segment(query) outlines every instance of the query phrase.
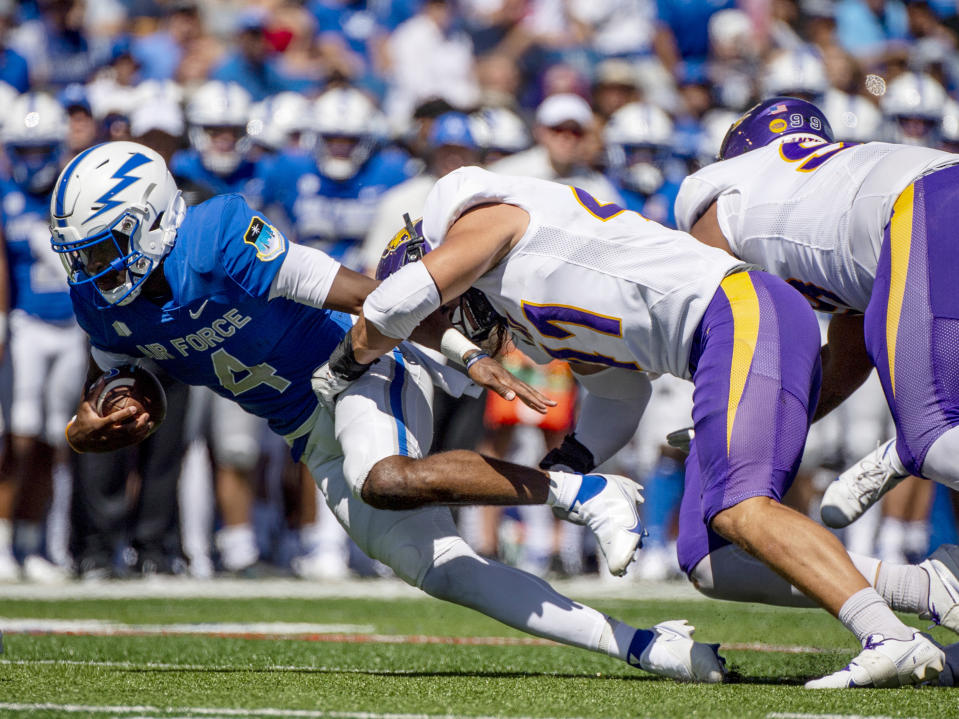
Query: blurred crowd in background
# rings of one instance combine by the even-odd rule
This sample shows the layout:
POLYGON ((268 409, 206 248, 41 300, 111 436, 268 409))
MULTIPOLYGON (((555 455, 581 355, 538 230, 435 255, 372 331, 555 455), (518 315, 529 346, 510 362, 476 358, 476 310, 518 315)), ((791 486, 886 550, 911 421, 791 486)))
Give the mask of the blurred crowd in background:
MULTIPOLYGON (((567 182, 670 226, 678 186, 686 175, 714 159, 728 126, 757 99, 772 95, 796 95, 821 105, 839 140, 904 142, 959 149, 959 11, 956 0, 430 0, 185 1, 181 0, 0 0, 0 214, 11 303, 1 338, 0 392, 5 446, 0 478, 0 581, 54 581, 176 574, 256 576, 286 574, 321 580, 385 572, 351 547, 304 471, 289 462, 285 445, 258 420, 205 389, 184 387, 163 376, 170 408, 161 429, 140 446, 106 455, 77 455, 66 448, 63 431, 82 391, 88 360, 86 339, 72 318, 64 271, 48 244, 49 193, 60 170, 76 153, 105 140, 134 139, 162 153, 190 205, 227 192, 241 193, 294 241, 322 249, 355 270, 370 272, 407 211, 416 218, 435 179, 465 164, 567 182)), ((576 415, 576 383, 563 365, 536 366, 514 350, 501 359, 517 373, 559 402, 544 418, 497 398, 437 401, 434 450, 467 448, 533 465, 571 429, 576 415)), ((683 455, 665 445, 665 432, 690 425, 691 384, 663 377, 633 443, 608 464, 645 484, 645 548, 627 580, 678 576, 672 540, 683 483, 683 455)), ((547 507, 526 507, 520 512, 471 507, 458 513, 463 533, 478 550, 542 575, 596 571, 595 552, 578 526, 555 522, 547 507)), ((916 560, 943 541, 957 541, 951 499, 945 488, 911 479, 843 534, 850 549, 887 558, 916 560)), ((816 518, 823 484, 893 433, 881 390, 873 380, 811 432, 802 470, 788 501, 816 518)))

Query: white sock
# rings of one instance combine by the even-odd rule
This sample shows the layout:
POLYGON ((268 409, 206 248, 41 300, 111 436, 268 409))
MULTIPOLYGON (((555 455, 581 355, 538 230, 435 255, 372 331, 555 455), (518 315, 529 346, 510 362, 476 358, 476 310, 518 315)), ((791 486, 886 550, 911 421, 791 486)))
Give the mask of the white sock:
POLYGON ((549 481, 549 490, 546 505, 568 511, 574 502, 582 484, 582 475, 559 471, 548 471, 549 481))
POLYGON ((13 522, 8 519, 0 519, 0 554, 12 554, 13 542, 13 522))
POLYGON ((865 645, 867 638, 871 635, 878 634, 886 638, 901 640, 911 639, 915 630, 908 627, 899 620, 875 589, 868 587, 857 592, 847 599, 841 608, 838 617, 839 621, 857 637, 861 644, 865 645))
POLYGON ((655 635, 651 630, 638 629, 610 617, 606 617, 608 623, 600 642, 599 651, 604 651, 610 656, 627 662, 634 666, 638 665, 642 653, 655 635), (630 654, 634 655, 631 661, 630 654))
POLYGON ((247 567, 255 563, 259 557, 258 551, 252 526, 247 523, 225 526, 215 534, 215 544, 220 553, 221 560, 223 567, 229 571, 236 571, 247 567))
POLYGON ((16 530, 14 536, 14 546, 21 556, 26 556, 40 554, 43 546, 44 534, 44 524, 36 522, 18 521, 16 524, 16 530))
MULTIPOLYGON (((549 584, 530 574, 498 562, 481 558, 469 551, 430 568, 420 585, 423 590, 435 597, 472 608, 516 629, 565 644, 617 656, 628 650, 630 641, 623 636, 611 637, 617 631, 607 616, 596 610, 578 603, 556 592, 549 584)), ((462 549, 468 551, 464 541, 462 549)))
POLYGON ((925 570, 916 565, 881 562, 876 578, 875 585, 876 590, 893 610, 915 614, 928 609, 929 585, 929 577, 925 570))

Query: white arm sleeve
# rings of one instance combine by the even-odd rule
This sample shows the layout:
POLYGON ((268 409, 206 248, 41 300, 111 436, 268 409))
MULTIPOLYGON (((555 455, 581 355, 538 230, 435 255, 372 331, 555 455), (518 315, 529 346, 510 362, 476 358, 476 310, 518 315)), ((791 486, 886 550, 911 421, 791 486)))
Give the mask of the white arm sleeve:
POLYGON ((318 308, 323 307, 335 277, 341 264, 319 250, 300 245, 290 243, 287 253, 271 284, 269 298, 283 297, 303 304, 318 308))
POLYGON ((635 433, 640 419, 651 395, 651 382, 646 374, 618 368, 612 368, 590 375, 576 375, 586 391, 581 399, 579 414, 574 435, 576 440, 590 450, 597 466, 611 457, 628 442, 635 433))
POLYGON ((385 279, 366 299, 363 306, 363 315, 379 332, 388 337, 402 340, 408 338, 418 324, 440 306, 441 300, 439 291, 423 262, 417 261, 403 266, 396 272, 385 279))
POLYGON ((90 351, 93 359, 99 368, 104 371, 114 367, 129 364, 138 364, 142 358, 135 357, 118 353, 107 352, 91 345, 90 351))

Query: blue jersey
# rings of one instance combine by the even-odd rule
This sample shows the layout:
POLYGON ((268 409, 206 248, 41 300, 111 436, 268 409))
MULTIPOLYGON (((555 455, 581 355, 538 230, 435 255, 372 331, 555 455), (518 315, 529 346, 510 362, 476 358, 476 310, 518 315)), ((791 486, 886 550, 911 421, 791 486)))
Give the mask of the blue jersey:
POLYGON ((319 248, 349 265, 349 253, 360 246, 373 221, 381 197, 390 188, 409 178, 414 172, 407 156, 397 151, 387 150, 374 154, 354 177, 343 180, 333 180, 322 175, 312 157, 301 153, 286 153, 277 157, 270 167, 262 182, 264 208, 274 204, 282 208, 298 242, 319 248))
POLYGON ((2 199, 2 222, 11 282, 11 307, 22 310, 45 321, 58 322, 70 319, 73 315, 66 275, 59 256, 50 251, 49 198, 25 192, 12 180, 0 180, 0 195, 2 199))
MULTIPOLYGON (((161 305, 141 296, 125 306, 108 306, 91 283, 73 286, 71 294, 79 322, 97 348, 109 352, 152 359, 173 377, 189 384, 208 386, 220 395, 238 402, 248 412, 266 418, 274 432, 286 436, 308 421, 318 406, 309 381, 315 368, 324 362, 352 324, 350 315, 311 307, 283 298, 269 299, 270 286, 289 249, 286 240, 262 215, 255 213, 239 195, 224 195, 188 209, 173 248, 161 267, 173 296, 161 305)), ((305 436, 293 445, 294 459, 298 460, 305 445, 305 436)))
POLYGON ((648 196, 622 186, 617 185, 617 189, 624 202, 627 209, 637 212, 647 218, 670 228, 676 228, 674 206, 679 190, 679 184, 668 180, 655 192, 648 196))
POLYGON ((261 193, 255 187, 256 164, 243 159, 236 169, 228 175, 222 176, 213 173, 203 165, 201 155, 195 150, 191 149, 178 152, 170 159, 170 170, 188 205, 197 205, 217 195, 233 193, 243 194, 249 202, 261 193))

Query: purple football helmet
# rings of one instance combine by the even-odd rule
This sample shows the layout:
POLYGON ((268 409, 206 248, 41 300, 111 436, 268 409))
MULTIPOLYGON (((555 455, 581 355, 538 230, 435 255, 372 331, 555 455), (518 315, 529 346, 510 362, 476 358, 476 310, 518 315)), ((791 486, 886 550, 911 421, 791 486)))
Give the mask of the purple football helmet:
POLYGON ((831 142, 835 141, 831 127, 824 114, 814 105, 807 101, 791 97, 779 96, 762 101, 750 109, 736 122, 730 128, 723 139, 719 153, 719 160, 732 158, 766 145, 784 136, 800 134, 810 139, 817 138, 831 142))
POLYGON ((382 281, 393 274, 403 266, 421 258, 433 248, 422 234, 422 218, 412 222, 408 214, 404 214, 404 228, 397 232, 390 241, 382 254, 375 271, 375 279, 382 281))
MULTIPOLYGON (((489 338, 494 329, 505 324, 504 320, 493 308, 486 296, 477 288, 469 288, 454 303, 451 315, 451 321, 455 327, 472 341, 481 342, 489 338)), ((405 265, 419 260, 433 249, 422 233, 422 219, 413 222, 408 214, 404 214, 404 228, 395 234, 381 256, 375 271, 375 279, 383 281, 405 265)))

